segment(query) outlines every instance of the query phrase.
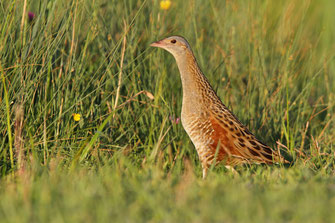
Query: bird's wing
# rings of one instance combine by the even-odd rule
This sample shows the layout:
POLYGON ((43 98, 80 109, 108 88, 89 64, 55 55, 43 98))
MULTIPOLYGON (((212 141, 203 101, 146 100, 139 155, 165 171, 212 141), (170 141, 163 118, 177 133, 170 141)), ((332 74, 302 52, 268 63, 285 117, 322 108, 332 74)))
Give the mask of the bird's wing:
POLYGON ((217 158, 218 156, 218 161, 225 159, 230 162, 234 165, 241 163, 264 163, 271 164, 275 162, 285 162, 284 158, 280 156, 277 152, 273 151, 270 147, 261 142, 226 108, 220 112, 210 114, 210 120, 213 130, 214 130, 211 136, 213 142, 211 146, 211 149, 216 151, 219 147, 217 158))

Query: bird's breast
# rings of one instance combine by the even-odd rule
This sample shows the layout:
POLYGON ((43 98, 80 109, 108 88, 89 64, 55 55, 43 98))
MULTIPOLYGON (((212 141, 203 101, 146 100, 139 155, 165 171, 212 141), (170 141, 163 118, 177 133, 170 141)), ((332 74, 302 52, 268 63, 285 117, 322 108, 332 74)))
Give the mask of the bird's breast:
POLYGON ((210 122, 206 116, 205 113, 198 113, 186 112, 183 108, 182 111, 181 118, 182 124, 186 132, 189 136, 196 148, 206 146, 212 143, 211 136, 213 134, 213 130, 212 126, 210 122))

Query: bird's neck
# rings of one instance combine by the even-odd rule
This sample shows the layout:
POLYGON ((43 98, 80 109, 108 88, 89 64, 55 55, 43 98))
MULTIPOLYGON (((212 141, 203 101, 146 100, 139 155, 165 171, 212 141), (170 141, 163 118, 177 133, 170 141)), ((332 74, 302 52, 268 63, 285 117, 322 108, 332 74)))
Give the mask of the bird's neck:
POLYGON ((186 53, 186 55, 176 56, 176 61, 180 72, 183 90, 183 97, 190 95, 191 96, 199 93, 199 91, 203 86, 209 84, 207 80, 200 69, 200 68, 192 52, 191 51, 186 53))
POLYGON ((195 104, 203 103, 205 98, 203 96, 204 92, 213 91, 214 95, 215 94, 207 79, 203 74, 199 67, 195 57, 191 51, 189 51, 184 55, 176 56, 175 58, 180 72, 182 84, 183 92, 183 109, 186 109, 187 106, 189 109, 193 109, 193 106, 197 106, 195 104))

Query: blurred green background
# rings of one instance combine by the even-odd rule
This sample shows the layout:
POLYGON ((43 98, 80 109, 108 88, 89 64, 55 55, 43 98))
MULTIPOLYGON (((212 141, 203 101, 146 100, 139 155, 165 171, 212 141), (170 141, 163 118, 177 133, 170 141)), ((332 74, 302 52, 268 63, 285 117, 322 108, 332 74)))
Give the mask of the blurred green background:
POLYGON ((0 2, 0 138, 1 152, 0 221, 7 222, 244 222, 335 222, 334 130, 335 50, 335 2, 331 0, 308 1, 304 0, 204 1, 166 1, 104 0, 44 1, 15 0, 0 2), (212 169, 206 181, 201 179, 201 170, 195 149, 179 122, 182 92, 178 69, 172 56, 165 51, 149 47, 150 43, 171 35, 182 35, 188 40, 203 71, 222 100, 256 136, 274 149, 281 149, 285 155, 293 158, 295 162, 291 167, 254 165, 237 167, 239 175, 235 175, 221 166, 212 169))

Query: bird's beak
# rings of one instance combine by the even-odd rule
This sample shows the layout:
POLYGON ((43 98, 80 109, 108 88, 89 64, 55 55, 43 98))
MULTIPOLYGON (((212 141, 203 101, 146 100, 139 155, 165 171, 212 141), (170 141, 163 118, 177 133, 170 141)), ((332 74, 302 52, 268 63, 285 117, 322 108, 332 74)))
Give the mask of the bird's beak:
POLYGON ((160 40, 161 41, 157 41, 150 44, 150 46, 155 47, 162 47, 163 46, 163 42, 160 40))

